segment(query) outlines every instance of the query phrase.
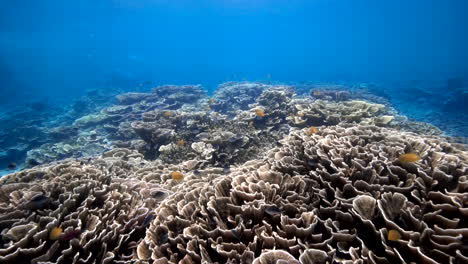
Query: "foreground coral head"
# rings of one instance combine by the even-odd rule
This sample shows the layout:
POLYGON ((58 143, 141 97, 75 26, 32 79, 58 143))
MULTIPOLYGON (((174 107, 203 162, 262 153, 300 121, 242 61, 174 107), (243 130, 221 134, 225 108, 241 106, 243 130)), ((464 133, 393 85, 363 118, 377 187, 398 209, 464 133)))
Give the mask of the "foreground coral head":
POLYGON ((420 263, 466 263, 468 254, 465 242, 468 236, 466 218, 468 214, 466 193, 468 189, 466 153, 437 137, 426 137, 370 126, 345 128, 339 127, 322 128, 318 134, 309 134, 307 129, 293 131, 262 160, 251 160, 225 174, 223 169, 210 169, 188 172, 183 182, 172 180, 170 174, 176 170, 175 166, 148 162, 142 159, 142 155, 125 149, 117 149, 105 154, 100 158, 86 161, 67 161, 20 172, 1 179, 0 195, 2 236, 0 263, 271 263, 282 260, 286 263, 329 263, 334 262, 373 263, 411 262, 420 263), (410 149, 420 153, 422 160, 417 163, 400 162, 398 157, 410 149), (76 236, 63 240, 64 234, 75 232, 76 236))
POLYGON ((322 130, 320 135, 297 129, 282 141, 282 146, 270 151, 266 160, 252 160, 225 176, 218 177, 208 184, 195 188, 189 182, 176 194, 165 200, 156 210, 156 217, 147 231, 145 239, 138 245, 138 258, 146 260, 154 260, 158 263, 259 263, 274 263, 281 259, 288 263, 325 263, 338 262, 361 263, 466 263, 468 254, 465 242, 468 236, 465 220, 468 210, 466 192, 468 188, 466 154, 438 138, 430 138, 373 127, 353 127, 349 128, 331 127, 322 130), (402 163, 397 158, 408 149, 416 150, 424 159, 419 163, 402 163))

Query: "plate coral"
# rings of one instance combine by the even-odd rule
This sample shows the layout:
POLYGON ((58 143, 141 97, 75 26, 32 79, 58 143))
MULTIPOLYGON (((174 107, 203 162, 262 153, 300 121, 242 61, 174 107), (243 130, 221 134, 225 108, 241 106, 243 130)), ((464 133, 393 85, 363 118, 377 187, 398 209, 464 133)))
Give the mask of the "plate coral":
POLYGON ((211 98, 201 86, 159 86, 148 92, 117 94, 115 104, 82 112, 69 120, 70 125, 38 129, 46 135, 27 151, 26 168, 0 178, 0 263, 304 263, 468 263, 468 153, 464 145, 441 135, 441 130, 429 124, 417 122, 400 115, 384 100, 375 100, 364 93, 360 96, 339 86, 315 86, 307 93, 297 94, 294 86, 233 82, 222 84, 211 98))

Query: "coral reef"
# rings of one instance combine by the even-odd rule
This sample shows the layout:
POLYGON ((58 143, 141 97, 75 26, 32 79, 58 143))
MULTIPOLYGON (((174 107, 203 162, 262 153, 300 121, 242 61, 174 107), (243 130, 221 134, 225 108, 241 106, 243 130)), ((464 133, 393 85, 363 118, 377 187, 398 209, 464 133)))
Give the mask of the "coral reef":
POLYGON ((311 92, 311 96, 318 99, 334 101, 344 101, 350 99, 351 95, 350 92, 344 89, 313 89, 311 92))
POLYGON ((214 101, 210 106, 213 110, 224 113, 231 114, 238 110, 245 110, 249 109, 248 105, 254 103, 257 97, 266 89, 271 86, 266 84, 258 83, 243 83, 230 82, 219 85, 215 92, 214 101))
POLYGON ((412 119, 430 123, 442 129, 446 135, 462 137, 468 137, 468 123, 465 118, 468 113, 465 103, 468 97, 468 86, 467 82, 460 79, 450 79, 445 81, 413 81, 381 84, 378 90, 385 91, 391 104, 404 115, 412 119))
POLYGON ((297 112, 294 116, 290 116, 290 120, 293 125, 300 127, 314 125, 314 126, 329 125, 346 124, 387 125, 393 120, 390 113, 384 105, 372 103, 364 101, 353 100, 338 103, 334 102, 319 100, 312 102, 308 99, 300 101, 298 101, 294 106, 297 112))
MULTIPOLYGON (((340 102, 315 99, 306 95, 296 97, 294 87, 281 85, 271 85, 256 83, 227 83, 222 85, 212 98, 208 97, 201 86, 185 85, 181 86, 167 85, 154 88, 151 92, 125 93, 117 96, 117 103, 96 112, 92 112, 75 119, 71 125, 58 127, 47 130, 48 139, 36 144, 40 146, 27 151, 26 165, 31 166, 71 157, 95 156, 114 147, 123 147, 137 150, 148 159, 161 159, 166 162, 177 163, 186 156, 193 157, 202 155, 209 163, 221 166, 244 162, 252 155, 256 155, 272 147, 274 143, 288 133, 291 127, 358 124, 398 127, 403 130, 414 130, 417 126, 400 117, 388 106, 365 101, 351 100, 340 102), (207 142, 214 150, 212 155, 190 149, 191 143, 207 142), (182 139, 186 144, 175 144, 182 139)), ((426 124, 421 124, 421 130, 428 134, 431 128, 426 124)), ((340 93, 335 85, 332 90, 326 90, 340 93)))
MULTIPOLYGON (((108 99, 118 92, 116 89, 89 90, 84 97, 76 99, 72 104, 66 104, 59 102, 48 102, 36 101, 19 105, 4 113, 0 113, 0 170, 6 167, 8 163, 13 162, 21 164, 27 159, 27 152, 33 150, 44 149, 43 144, 49 144, 60 143, 77 135, 79 128, 70 126, 74 121, 83 116, 95 113, 101 109, 111 104, 113 101, 108 99)), ((56 160, 59 158, 55 157, 51 160, 56 160)))
POLYGON ((87 114, 75 119, 71 126, 59 127, 51 130, 51 136, 57 140, 50 142, 45 142, 39 147, 33 149, 27 152, 26 165, 28 166, 47 163, 56 160, 73 157, 90 156, 94 156, 98 155, 114 146, 123 146, 136 145, 138 137, 131 125, 132 122, 140 119, 143 113, 155 109, 177 109, 187 104, 195 104, 197 101, 190 101, 202 96, 204 93, 200 86, 177 86, 168 85, 154 88, 151 93, 128 93, 117 95, 117 105, 112 105, 96 112, 87 114))
MULTIPOLYGON (((159 191, 159 186, 132 179, 122 178, 120 174, 124 168, 123 155, 118 158, 111 157, 90 161, 71 161, 40 168, 28 170, 2 178, 0 187, 1 221, 2 230, 0 256, 0 263, 36 263, 43 262, 66 263, 111 263, 113 259, 118 258, 123 260, 133 258, 134 243, 145 234, 145 230, 154 215, 151 209, 158 205, 161 196, 154 197, 154 193, 159 191), (58 227, 64 232, 57 237, 49 236, 52 230, 58 227), (120 166, 118 170, 112 170, 113 166, 120 166)), ((130 154, 125 155, 129 158, 128 164, 139 162, 141 155, 130 154)))
POLYGON ((399 114, 383 100, 373 101, 368 93, 359 96, 360 87, 348 91, 344 86, 314 86, 310 92, 297 95, 294 86, 245 83, 223 83, 212 98, 199 85, 168 85, 156 87, 149 92, 126 93, 116 96, 116 104, 90 111, 93 104, 77 104, 74 111, 87 108, 66 123, 59 122, 56 126, 32 126, 31 137, 40 131, 36 148, 26 147, 28 168, 0 178, 0 263, 312 263, 468 263, 468 224, 465 220, 468 216, 468 151, 455 139, 438 136, 442 132, 432 125, 413 121, 399 114), (409 153, 412 159, 400 158, 409 153))
POLYGON ((432 263, 466 262, 468 253, 463 241, 467 238, 466 225, 461 219, 466 218, 467 202, 463 192, 467 191, 468 155, 438 138, 423 138, 411 133, 404 133, 370 126, 348 128, 330 127, 310 137, 303 129, 294 131, 282 141, 282 146, 271 150, 266 160, 253 160, 234 170, 228 175, 216 177, 209 183, 196 188, 189 180, 176 194, 168 198, 155 210, 156 217, 149 227, 145 239, 139 244, 138 258, 165 263, 193 262, 198 263, 274 263, 279 260, 307 263, 307 259, 315 259, 319 263, 348 260, 357 263, 425 262, 432 263), (410 149, 420 153, 424 161, 414 164, 402 164, 396 158, 410 149), (389 230, 397 230, 402 238, 395 242, 387 238, 389 230))

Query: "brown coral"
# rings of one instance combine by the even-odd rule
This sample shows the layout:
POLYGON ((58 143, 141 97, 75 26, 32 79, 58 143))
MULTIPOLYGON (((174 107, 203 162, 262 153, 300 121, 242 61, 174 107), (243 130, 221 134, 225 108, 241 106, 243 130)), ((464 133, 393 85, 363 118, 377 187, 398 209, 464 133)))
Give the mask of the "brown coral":
MULTIPOLYGON (((94 122, 113 135, 106 138, 123 140, 114 149, 97 158, 62 161, 13 174, 0 180, 0 219, 1 233, 0 262, 28 263, 29 259, 37 262, 74 263, 325 263, 341 262, 346 263, 462 263, 467 261, 467 198, 468 184, 467 153, 438 137, 423 136, 369 125, 393 126, 400 121, 387 106, 363 101, 334 102, 295 97, 291 87, 231 83, 210 102, 211 109, 202 111, 193 102, 208 100, 199 86, 161 86, 146 94, 127 94, 119 97, 120 105, 107 108, 98 115, 85 116, 79 123, 86 128, 94 122), (416 162, 404 162, 398 158, 405 153, 417 153, 422 158, 416 162), (254 114, 254 109, 265 109, 266 115, 260 118, 254 114), (320 129, 309 130, 312 125, 320 125, 320 129)), ((86 137, 92 142, 101 140, 100 130, 79 132, 78 139, 86 137)), ((69 145, 61 143, 65 151, 69 145)))
POLYGON ((109 164, 98 163, 85 165, 79 162, 67 162, 36 169, 28 170, 2 178, 0 193, 0 221, 2 229, 2 238, 0 250, 0 263, 32 263, 43 262, 66 263, 110 263, 116 260, 127 260, 132 258, 136 247, 136 242, 144 236, 146 227, 155 215, 149 208, 155 208, 161 199, 150 194, 158 190, 158 185, 150 184, 138 180, 121 178, 116 172, 123 172, 110 167, 119 165, 111 160, 102 159, 109 164), (58 227, 63 228, 63 234, 56 234, 52 241, 48 235, 58 227))
POLYGON ((466 176, 468 168, 464 153, 439 138, 422 137, 409 133, 400 133, 375 127, 356 127, 350 128, 332 127, 322 130, 319 134, 309 135, 301 131, 292 132, 283 142, 283 146, 272 150, 265 161, 251 161, 226 176, 218 176, 211 184, 193 188, 190 183, 180 188, 177 194, 168 198, 156 211, 157 215, 140 246, 146 258, 173 263, 190 260, 196 262, 221 263, 266 263, 273 258, 305 261, 310 258, 317 258, 317 262, 345 260, 365 263, 418 262, 446 263, 454 261, 461 263, 466 259, 468 252, 464 245, 466 225, 461 219, 466 216, 466 197, 459 191, 466 191, 466 176), (416 164, 399 163, 397 157, 409 148, 422 153, 423 162, 416 164), (387 240, 388 230, 398 230, 402 238, 397 242, 387 240), (441 153, 437 164, 431 163, 432 153, 441 153))

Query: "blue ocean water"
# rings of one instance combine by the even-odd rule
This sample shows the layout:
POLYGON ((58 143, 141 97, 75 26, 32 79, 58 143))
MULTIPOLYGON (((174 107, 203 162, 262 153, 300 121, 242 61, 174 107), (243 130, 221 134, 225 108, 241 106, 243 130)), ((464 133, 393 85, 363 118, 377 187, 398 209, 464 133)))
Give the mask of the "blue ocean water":
POLYGON ((138 0, 15 0, 0 3, 0 263, 247 263, 468 263, 468 220, 468 0, 138 0))
POLYGON ((228 0, 174 1, 152 0, 132 1, 126 0, 93 1, 24 0, 20 1, 3 1, 0 18, 0 39, 2 84, 3 102, 40 98, 72 98, 83 94, 86 89, 114 82, 127 87, 146 81, 162 84, 171 83, 176 84, 199 83, 211 89, 226 80, 265 80, 268 74, 274 80, 285 82, 326 81, 380 81, 444 80, 448 78, 461 78, 467 75, 467 40, 466 1, 457 0, 439 1, 433 0, 397 1, 295 0, 228 0))

